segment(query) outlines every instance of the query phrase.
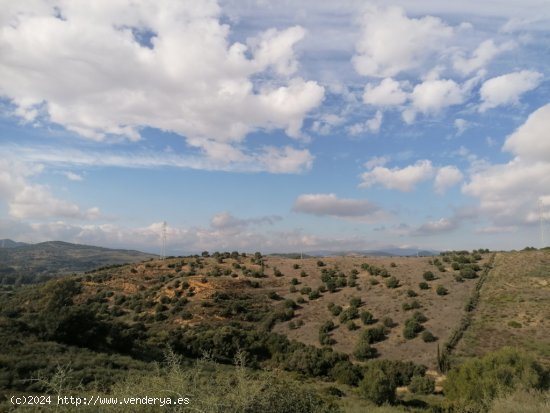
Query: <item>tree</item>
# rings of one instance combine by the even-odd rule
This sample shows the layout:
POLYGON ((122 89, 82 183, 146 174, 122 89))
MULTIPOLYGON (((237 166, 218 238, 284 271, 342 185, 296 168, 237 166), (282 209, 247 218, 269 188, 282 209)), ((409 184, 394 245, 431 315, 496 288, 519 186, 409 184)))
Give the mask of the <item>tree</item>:
POLYGON ((395 401, 395 392, 396 388, 386 376, 381 369, 372 368, 367 370, 362 380, 359 385, 359 393, 365 398, 378 405, 381 405, 385 403, 391 403, 395 401))

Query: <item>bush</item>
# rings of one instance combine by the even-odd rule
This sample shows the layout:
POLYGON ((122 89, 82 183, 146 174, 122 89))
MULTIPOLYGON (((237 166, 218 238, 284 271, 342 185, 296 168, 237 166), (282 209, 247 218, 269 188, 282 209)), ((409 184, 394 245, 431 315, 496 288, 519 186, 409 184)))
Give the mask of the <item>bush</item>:
POLYGON ((361 338, 368 343, 371 344, 385 340, 387 332, 385 328, 386 327, 380 326, 377 327, 369 328, 362 333, 361 338))
POLYGON ((393 276, 386 280, 386 286, 389 288, 395 288, 399 287, 399 281, 393 276))
POLYGON ((396 386, 392 384, 381 369, 368 369, 359 385, 359 391, 362 396, 377 405, 381 405, 385 403, 391 403, 395 401, 395 394, 396 386))
POLYGON ((416 300, 414 300, 409 303, 404 303, 402 306, 403 310, 406 311, 414 309, 417 309, 421 307, 419 302, 416 300))
POLYGON ((461 269, 459 274, 460 274, 461 277, 467 279, 472 279, 477 277, 477 273, 476 272, 473 268, 469 267, 465 267, 461 269))
POLYGON ((299 282, 297 278, 292 278, 291 280, 291 284, 294 285, 294 286, 299 284, 299 282))
POLYGON ((352 297, 350 300, 350 306, 353 307, 357 308, 361 306, 362 302, 361 298, 359 297, 352 297))
POLYGON ((457 405, 475 405, 479 411, 485 411, 489 402, 496 396, 512 393, 515 389, 536 390, 541 390, 548 387, 547 375, 543 367, 530 356, 514 348, 506 347, 489 354, 480 359, 470 360, 450 371, 444 384, 444 389, 446 397, 457 405))
POLYGON ((377 352, 376 348, 372 347, 366 340, 360 339, 355 348, 353 354, 358 360, 363 361, 377 356, 377 352))
POLYGON ((422 333, 421 337, 424 342, 433 342, 437 340, 437 339, 430 331, 426 330, 422 333))
POLYGON ((320 267, 324 267, 326 265, 323 261, 319 260, 317 262, 317 266, 320 267))
POLYGON ((385 317, 382 322, 385 327, 388 328, 392 328, 396 326, 397 325, 392 318, 388 317, 385 317))
POLYGON ((423 329, 422 325, 416 320, 414 319, 410 319, 406 321, 405 326, 403 332, 403 336, 407 339, 412 339, 416 337, 419 332, 423 330, 423 329))
POLYGON ((420 282, 419 284, 419 288, 423 290, 426 290, 430 288, 428 284, 429 283, 424 282, 420 282))
POLYGON ((329 311, 333 314, 331 315, 338 316, 342 311, 342 307, 333 303, 330 303, 328 306, 329 311))
POLYGON ((435 280, 435 275, 430 271, 425 271, 423 275, 424 280, 428 281, 432 281, 435 280))
POLYGON ((362 377, 362 375, 359 367, 354 365, 349 361, 340 361, 334 365, 334 366, 330 371, 330 376, 339 383, 354 386, 358 384, 362 377))
POLYGON ((448 294, 448 290, 444 287, 445 286, 439 285, 436 290, 436 293, 441 296, 447 295, 448 294))
POLYGON ((350 320, 346 322, 346 327, 347 327, 349 331, 354 331, 358 329, 360 327, 356 325, 354 321, 350 320))
POLYGON ((425 377, 418 376, 414 376, 411 380, 410 384, 408 387, 411 392, 417 394, 432 394, 435 390, 435 382, 432 378, 424 376, 425 377))
POLYGON ((341 313, 339 318, 341 323, 344 323, 350 320, 356 319, 359 316, 358 311, 356 307, 349 307, 341 313))
POLYGON ((373 324, 377 321, 373 318, 375 317, 368 311, 363 311, 360 313, 360 317, 362 321, 365 325, 373 324))
POLYGON ((314 290, 310 292, 308 296, 309 300, 314 300, 320 297, 320 292, 318 290, 314 290))
POLYGON ((418 295, 414 290, 410 289, 407 292, 407 296, 413 298, 417 296, 418 295))

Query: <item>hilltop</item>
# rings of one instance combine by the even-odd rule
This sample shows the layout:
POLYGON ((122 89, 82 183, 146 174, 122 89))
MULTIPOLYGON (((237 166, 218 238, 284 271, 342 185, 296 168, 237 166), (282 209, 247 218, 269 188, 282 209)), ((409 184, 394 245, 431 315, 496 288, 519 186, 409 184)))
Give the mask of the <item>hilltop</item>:
POLYGON ((89 271, 99 267, 139 262, 147 259, 156 258, 155 255, 132 250, 114 249, 56 241, 51 241, 34 244, 21 243, 10 240, 1 240, 3 246, 0 250, 0 284, 9 285, 17 282, 25 284, 39 282, 65 274, 89 271))

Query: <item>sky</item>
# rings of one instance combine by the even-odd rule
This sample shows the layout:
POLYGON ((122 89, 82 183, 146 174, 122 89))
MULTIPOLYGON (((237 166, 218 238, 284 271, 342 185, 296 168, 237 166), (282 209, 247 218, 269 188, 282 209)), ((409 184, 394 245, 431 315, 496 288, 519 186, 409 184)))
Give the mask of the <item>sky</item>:
POLYGON ((33 243, 51 240, 160 252, 163 223, 167 222, 167 253, 177 255, 204 251, 287 252, 369 250, 393 247, 441 250, 486 248, 504 250, 550 245, 550 4, 549 0, 377 1, 161 0, 29 0, 24 2, 0 0, 0 237, 33 243))

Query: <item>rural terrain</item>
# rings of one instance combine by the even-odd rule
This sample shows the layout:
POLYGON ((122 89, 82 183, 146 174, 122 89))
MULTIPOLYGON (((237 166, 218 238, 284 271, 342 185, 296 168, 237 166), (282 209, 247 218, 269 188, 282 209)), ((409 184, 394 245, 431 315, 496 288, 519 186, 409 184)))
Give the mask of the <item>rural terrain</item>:
MULTIPOLYGON (((527 390, 522 378, 529 376, 530 388, 542 390, 548 387, 550 362, 550 250, 527 250, 518 252, 452 251, 429 257, 375 256, 290 257, 230 252, 147 260, 135 264, 112 265, 83 273, 60 277, 41 284, 4 288, 0 303, 0 339, 5 344, 0 359, 1 405, 7 407, 7 395, 51 393, 60 374, 66 390, 91 389, 114 395, 130 384, 153 389, 161 376, 165 387, 176 383, 197 389, 194 398, 203 402, 209 376, 215 375, 219 381, 212 395, 232 388, 230 377, 243 377, 243 396, 233 404, 265 402, 266 389, 299 389, 295 397, 308 393, 311 411, 362 411, 366 408, 382 411, 488 411, 514 391, 527 390), (504 365, 513 378, 505 383, 511 392, 477 395, 472 391, 479 386, 466 380, 468 363, 476 363, 478 374, 483 375, 483 366, 504 365), (185 372, 197 370, 196 360, 209 366, 199 374, 204 380, 198 385, 173 365, 183 363, 185 372), (471 389, 471 400, 462 399, 471 389), (276 385, 260 386, 275 379, 276 385)), ((546 396, 542 392, 537 400, 528 401, 542 407, 546 396)), ((281 407, 271 411, 300 411, 294 400, 294 410, 281 407)), ((491 382, 492 389, 503 384, 491 382)))

